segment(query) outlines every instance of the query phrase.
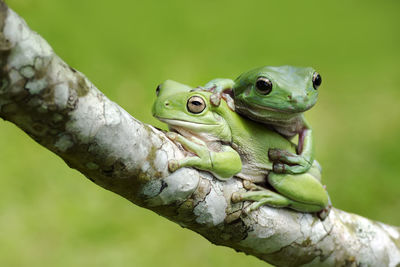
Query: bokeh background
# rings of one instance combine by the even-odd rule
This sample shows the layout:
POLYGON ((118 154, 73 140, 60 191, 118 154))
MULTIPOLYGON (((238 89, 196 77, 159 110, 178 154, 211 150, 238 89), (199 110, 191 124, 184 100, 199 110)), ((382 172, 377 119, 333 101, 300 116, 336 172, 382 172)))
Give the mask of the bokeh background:
MULTIPOLYGON (((65 61, 82 72, 110 98, 142 121, 161 127, 161 123, 152 118, 150 112, 157 84, 166 79, 172 79, 195 86, 205 84, 208 80, 218 77, 234 78, 242 72, 263 65, 285 65, 313 66, 321 73, 323 80, 317 105, 306 114, 314 130, 317 147, 317 157, 323 167, 323 180, 327 187, 335 207, 393 225, 400 225, 400 8, 400 1, 307 1, 211 1, 65 0, 8 0, 8 4, 26 19, 31 28, 39 32, 65 61)), ((182 228, 150 211, 135 206, 118 196, 94 185, 77 172, 68 168, 63 161, 35 143, 11 123, 0 121, 0 266, 266 266, 262 261, 230 249, 213 245, 197 234, 182 228)))

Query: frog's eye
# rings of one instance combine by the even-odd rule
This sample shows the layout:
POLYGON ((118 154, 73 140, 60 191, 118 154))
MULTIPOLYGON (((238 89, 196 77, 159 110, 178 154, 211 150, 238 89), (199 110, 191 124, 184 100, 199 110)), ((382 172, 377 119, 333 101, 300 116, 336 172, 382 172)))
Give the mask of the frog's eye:
POLYGON ((187 108, 189 112, 196 114, 200 113, 204 110, 206 106, 205 102, 202 97, 196 96, 191 96, 187 102, 187 108))
POLYGON ((257 80, 255 85, 257 90, 260 94, 266 95, 270 93, 272 90, 273 85, 271 81, 268 78, 264 77, 259 77, 257 80))
POLYGON ((158 85, 156 89, 156 96, 159 96, 160 88, 161 90, 161 85, 158 85))
POLYGON ((321 84, 322 83, 322 79, 319 73, 315 72, 314 71, 313 78, 313 85, 314 89, 318 89, 318 88, 321 84))

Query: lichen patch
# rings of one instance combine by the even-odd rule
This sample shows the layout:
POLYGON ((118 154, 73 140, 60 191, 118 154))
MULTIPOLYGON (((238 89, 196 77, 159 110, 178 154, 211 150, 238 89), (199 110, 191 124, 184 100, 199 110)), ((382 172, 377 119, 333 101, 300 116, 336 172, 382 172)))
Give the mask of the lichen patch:
POLYGON ((220 224, 224 222, 226 215, 227 202, 222 193, 223 192, 219 192, 218 193, 219 189, 214 187, 206 197, 205 200, 199 203, 194 210, 194 213, 197 217, 196 222, 200 224, 204 224, 208 226, 215 226, 220 224))
MULTIPOLYGON (((147 205, 151 207, 170 204, 174 202, 184 201, 194 192, 198 185, 200 178, 198 172, 195 170, 187 168, 183 168, 177 170, 167 177, 163 179, 164 189, 156 196, 150 199, 146 200, 147 205)), ((152 182, 146 184, 143 189, 147 192, 152 192, 157 191, 161 184, 152 182), (156 186, 157 188, 150 189, 147 187, 153 187, 156 186)))
POLYGON ((62 134, 57 140, 54 146, 62 152, 65 152, 74 145, 72 138, 67 134, 62 134))
POLYGON ((69 92, 67 84, 63 83, 61 83, 56 85, 55 85, 53 89, 54 95, 54 102, 58 108, 62 110, 66 108, 67 106, 69 94, 69 92))
POLYGON ((25 88, 29 90, 31 94, 39 94, 43 91, 42 90, 46 88, 48 84, 45 78, 41 78, 43 79, 29 81, 26 85, 25 88))

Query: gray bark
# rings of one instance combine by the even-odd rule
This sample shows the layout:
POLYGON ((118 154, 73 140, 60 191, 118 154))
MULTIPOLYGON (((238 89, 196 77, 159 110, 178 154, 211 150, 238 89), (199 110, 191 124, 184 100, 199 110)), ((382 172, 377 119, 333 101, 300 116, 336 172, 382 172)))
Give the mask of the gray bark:
POLYGON ((189 168, 183 168, 173 173, 168 172, 168 159, 183 158, 185 154, 160 131, 135 119, 120 107, 108 99, 81 73, 70 67, 58 57, 44 39, 30 29, 20 17, 0 1, 0 117, 15 124, 36 141, 62 158, 70 167, 78 170, 94 183, 119 195, 138 205, 150 209, 171 220, 202 235, 214 244, 227 246, 279 266, 400 266, 400 229, 335 209, 324 222, 315 216, 284 209, 277 209, 265 206, 256 211, 247 213, 245 208, 249 203, 231 203, 230 199, 232 192, 245 190, 240 179, 233 178, 225 182, 216 179, 208 173, 189 168))

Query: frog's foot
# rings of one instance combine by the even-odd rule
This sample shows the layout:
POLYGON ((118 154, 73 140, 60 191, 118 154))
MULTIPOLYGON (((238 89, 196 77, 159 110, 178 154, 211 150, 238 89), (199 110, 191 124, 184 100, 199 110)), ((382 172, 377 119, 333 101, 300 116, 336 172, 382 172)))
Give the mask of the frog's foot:
POLYGON ((310 168, 312 164, 308 161, 302 156, 289 152, 285 150, 277 149, 269 149, 268 154, 269 159, 273 162, 273 171, 276 173, 300 174, 307 172, 310 168))
POLYGON ((262 206, 266 205, 274 207, 287 207, 291 205, 291 200, 281 195, 267 189, 260 191, 252 191, 240 193, 237 192, 233 193, 231 199, 234 203, 242 201, 255 201, 247 209, 248 212, 256 210, 262 206))

